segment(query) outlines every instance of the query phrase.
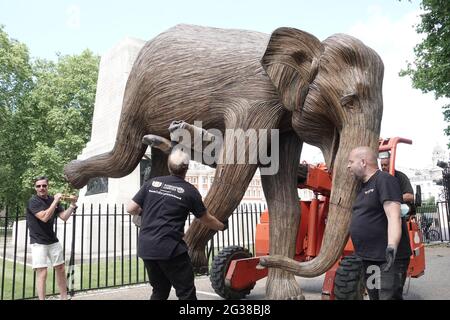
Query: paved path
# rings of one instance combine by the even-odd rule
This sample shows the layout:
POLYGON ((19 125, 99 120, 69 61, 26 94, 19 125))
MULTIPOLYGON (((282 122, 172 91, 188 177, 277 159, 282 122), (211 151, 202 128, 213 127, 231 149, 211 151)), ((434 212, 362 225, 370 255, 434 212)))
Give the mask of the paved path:
MULTIPOLYGON (((425 251, 426 259, 426 266, 425 275, 417 279, 411 279, 408 290, 408 279, 405 285, 405 293, 404 298, 408 300, 450 300, 450 246, 446 245, 440 245, 438 246, 428 246, 425 251)), ((148 300, 151 290, 149 284, 115 289, 108 289, 85 293, 78 293, 72 298, 75 300, 148 300)), ((320 300, 324 274, 322 276, 310 279, 297 277, 297 279, 304 291, 304 294, 307 300, 320 300)), ((212 290, 208 276, 196 277, 197 298, 201 300, 223 300, 212 290)), ((261 300, 265 299, 265 279, 258 281, 255 287, 247 298, 253 300, 261 300)), ((169 299, 176 299, 173 289, 169 299)))

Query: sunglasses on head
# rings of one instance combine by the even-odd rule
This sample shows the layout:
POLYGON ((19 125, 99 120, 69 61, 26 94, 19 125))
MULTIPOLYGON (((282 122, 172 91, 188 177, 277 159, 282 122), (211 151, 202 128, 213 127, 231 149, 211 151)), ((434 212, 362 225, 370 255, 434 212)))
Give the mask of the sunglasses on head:
POLYGON ((47 184, 44 184, 40 185, 35 185, 35 188, 42 188, 40 187, 44 188, 47 188, 47 184))

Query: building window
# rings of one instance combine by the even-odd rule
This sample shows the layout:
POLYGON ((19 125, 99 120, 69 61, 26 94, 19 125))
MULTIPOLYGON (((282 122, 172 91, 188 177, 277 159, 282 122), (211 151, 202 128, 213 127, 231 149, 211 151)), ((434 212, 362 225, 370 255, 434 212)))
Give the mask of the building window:
POLYGON ((207 184, 208 182, 207 176, 202 176, 202 182, 203 184, 207 184))
POLYGON ((106 177, 98 177, 90 179, 87 185, 87 190, 85 195, 87 196, 92 195, 103 193, 107 193, 108 191, 108 178, 106 177))

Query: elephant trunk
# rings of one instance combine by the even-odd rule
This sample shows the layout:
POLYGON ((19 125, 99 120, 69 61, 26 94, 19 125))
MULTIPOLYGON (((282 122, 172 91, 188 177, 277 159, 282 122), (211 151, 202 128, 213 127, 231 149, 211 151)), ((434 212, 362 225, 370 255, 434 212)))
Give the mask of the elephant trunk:
POLYGON ((352 212, 352 205, 357 192, 358 182, 347 170, 347 161, 350 151, 357 146, 368 146, 377 151, 379 135, 378 130, 372 131, 366 130, 358 129, 360 130, 343 129, 341 133, 339 147, 334 163, 333 172, 333 182, 328 215, 327 222, 322 243, 321 249, 317 257, 310 261, 299 263, 295 260, 280 256, 273 256, 261 257, 260 264, 267 267, 273 267, 282 269, 303 277, 315 277, 321 275, 332 267, 341 255, 348 239, 348 234, 352 212))

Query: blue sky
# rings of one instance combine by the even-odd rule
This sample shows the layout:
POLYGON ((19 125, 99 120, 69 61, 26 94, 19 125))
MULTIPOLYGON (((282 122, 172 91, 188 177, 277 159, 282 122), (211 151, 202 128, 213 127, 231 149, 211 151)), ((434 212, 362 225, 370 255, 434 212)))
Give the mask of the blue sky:
MULTIPOLYGON (((56 53, 67 54, 77 54, 87 48, 100 55, 112 48, 122 39, 127 36, 148 40, 176 24, 185 23, 227 28, 249 29, 268 33, 281 26, 293 27, 310 32, 322 40, 331 34, 341 32, 355 36, 377 51, 386 66, 383 87, 384 110, 381 132, 382 137, 398 136, 413 139, 413 146, 402 146, 399 151, 398 160, 399 167, 420 168, 431 166, 431 152, 438 145, 445 147, 447 140, 442 131, 447 126, 443 119, 441 108, 443 101, 435 101, 432 93, 424 94, 412 88, 409 78, 399 77, 398 72, 406 66, 406 61, 414 59, 413 48, 420 40, 413 26, 420 21, 419 0, 374 0, 315 0, 279 0, 275 1, 261 0, 231 0, 227 1, 187 0, 146 1, 140 0, 117 1, 95 0, 42 0, 38 1, 12 0, 0 0, 0 22, 10 36, 26 44, 33 57, 56 59, 56 53)), ((304 148, 305 160, 320 161, 317 150, 304 148)))
POLYGON ((176 1, 177 0, 157 1, 130 0, 126 1, 96 0, 92 1, 78 0, 43 0, 38 1, 24 0, 0 0, 0 24, 4 25, 10 36, 27 44, 33 56, 51 59, 55 59, 55 53, 72 54, 80 52, 87 47, 100 55, 123 37, 132 36, 146 40, 151 38, 168 28, 179 23, 187 23, 227 28, 237 28, 254 30, 268 33, 280 26, 294 27, 308 31, 323 39, 335 32, 347 32, 357 21, 366 21, 377 7, 395 21, 406 12, 418 9, 418 0, 413 2, 392 0, 368 1, 355 0, 329 1, 311 1, 293 0, 281 1, 253 0, 249 1, 237 0, 224 1, 204 0, 176 1))

